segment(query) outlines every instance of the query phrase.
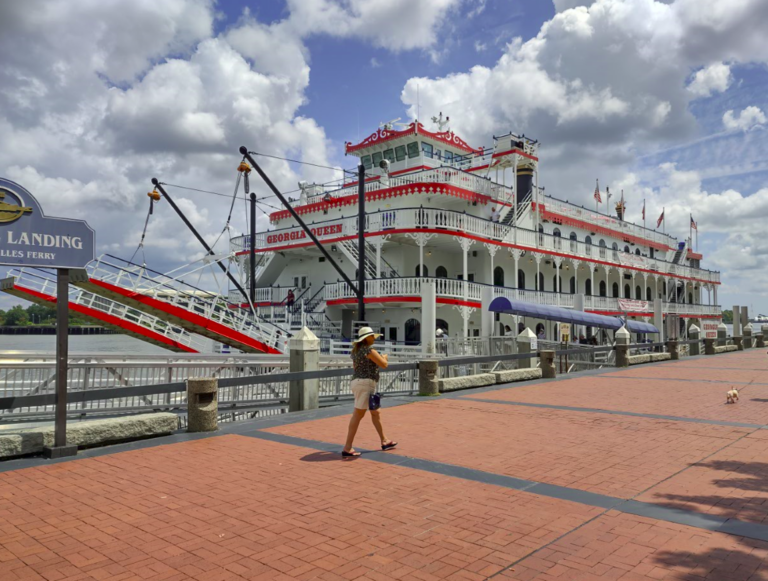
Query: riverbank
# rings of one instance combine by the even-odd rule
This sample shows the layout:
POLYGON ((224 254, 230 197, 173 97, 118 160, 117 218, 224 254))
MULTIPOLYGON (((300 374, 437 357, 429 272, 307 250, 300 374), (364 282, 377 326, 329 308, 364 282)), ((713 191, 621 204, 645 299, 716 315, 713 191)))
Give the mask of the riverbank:
MULTIPOLYGON (((56 335, 56 326, 0 326, 0 335, 56 335)), ((97 326, 70 326, 68 330, 68 335, 111 335, 118 334, 117 331, 97 326)))

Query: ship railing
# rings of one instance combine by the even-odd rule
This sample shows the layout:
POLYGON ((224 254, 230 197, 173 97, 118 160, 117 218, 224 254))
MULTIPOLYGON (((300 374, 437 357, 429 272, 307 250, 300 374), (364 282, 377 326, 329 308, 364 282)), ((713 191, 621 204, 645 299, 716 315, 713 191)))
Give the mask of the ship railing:
MULTIPOLYGON (((69 303, 95 310, 146 329, 202 353, 210 350, 210 344, 201 337, 196 335, 156 317, 112 300, 70 285, 68 292, 69 303)), ((38 292, 51 297, 56 297, 57 292, 55 279, 48 277, 45 271, 31 272, 25 269, 11 270, 8 275, 15 278, 15 284, 38 292)))
MULTIPOLYGON (((648 257, 561 237, 546 233, 520 228, 516 228, 466 213, 449 210, 419 207, 378 211, 367 214, 365 220, 365 231, 370 233, 398 229, 421 229, 444 230, 449 233, 460 232, 521 247, 529 251, 546 250, 557 252, 568 250, 571 256, 564 259, 576 261, 580 259, 614 261, 614 268, 625 268, 629 271, 642 271, 635 276, 652 276, 662 274, 712 283, 720 283, 720 273, 665 261, 655 257, 648 257)), ((358 217, 349 217, 312 225, 320 241, 331 240, 358 235, 358 217)), ((274 230, 260 234, 259 244, 264 248, 286 246, 291 238, 303 234, 299 227, 274 230)))
POLYGON ((285 346, 276 344, 286 339, 286 330, 274 324, 261 320, 253 321, 246 312, 230 309, 227 297, 216 293, 199 289, 182 281, 109 255, 103 255, 87 266, 89 277, 165 302, 224 325, 268 345, 282 350, 285 346))
MULTIPOLYGON (((281 356, 215 355, 193 358, 155 356, 95 354, 70 356, 68 375, 68 415, 77 418, 121 415, 161 410, 179 413, 183 422, 186 411, 186 380, 190 377, 215 377, 220 381, 218 394, 220 421, 229 421, 287 411, 289 393, 288 358, 281 356)), ((0 398, 14 398, 0 403, 0 423, 53 419, 56 388, 56 363, 53 354, 17 354, 0 356, 0 398), (51 400, 41 404, 40 399, 51 400)), ((321 405, 351 400, 350 380, 352 371, 348 357, 320 357, 321 376, 318 380, 321 405)), ((418 373, 416 363, 394 365, 382 372, 378 388, 387 395, 412 394, 418 390, 418 373)))
MULTIPOLYGON (((382 176, 366 183, 366 193, 374 192, 403 186, 436 183, 456 186, 479 194, 488 196, 497 201, 512 202, 513 189, 491 181, 491 180, 457 168, 443 166, 396 176, 382 176)), ((326 196, 339 197, 357 195, 357 183, 334 190, 331 190, 308 198, 306 204, 320 203, 326 196)))
MULTIPOLYGON (((396 278, 370 279, 365 281, 365 296, 370 297, 404 297, 421 296, 422 283, 427 280, 434 282, 437 296, 474 301, 480 301, 482 285, 456 279, 425 277, 400 277, 396 278)), ((356 295, 346 282, 339 282, 326 285, 326 301, 354 298, 356 295)))
POLYGON ((547 211, 591 224, 614 230, 620 234, 626 234, 647 240, 669 247, 676 245, 674 238, 669 235, 634 224, 579 206, 548 196, 540 200, 547 211))

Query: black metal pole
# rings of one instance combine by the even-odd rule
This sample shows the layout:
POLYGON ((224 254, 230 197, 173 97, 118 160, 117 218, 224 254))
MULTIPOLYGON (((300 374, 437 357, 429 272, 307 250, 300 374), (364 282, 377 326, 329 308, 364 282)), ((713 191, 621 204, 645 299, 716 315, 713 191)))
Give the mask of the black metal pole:
POLYGON ((315 235, 295 211, 282 194, 276 187, 254 159, 245 146, 241 146, 239 150, 242 155, 246 157, 253 167, 276 196, 297 222, 307 235, 318 248, 324 256, 332 265, 350 287, 357 297, 361 296, 361 292, 319 241, 315 235))
POLYGON ((365 305, 364 301, 365 275, 365 229, 365 167, 361 163, 358 167, 358 290, 358 320, 362 322, 365 321, 365 305))
POLYGON ((250 226, 249 249, 249 260, 250 272, 249 287, 251 304, 255 306, 256 300, 256 293, 255 289, 256 281, 255 273, 256 269, 255 260, 255 245, 256 223, 256 194, 252 192, 250 195, 250 226))
POLYGON ((54 447, 65 447, 67 443, 67 379, 68 357, 68 325, 69 321, 68 310, 69 269, 57 269, 57 303, 56 307, 57 327, 56 358, 56 395, 55 422, 54 447))
MULTIPOLYGON (((164 189, 157 178, 152 178, 152 183, 166 199, 193 234, 210 255, 214 255, 214 252, 178 207, 168 193, 164 189)), ((240 283, 228 270, 224 265, 217 261, 217 264, 227 277, 235 286, 244 298, 250 296, 240 283)), ((253 312, 256 317, 255 308, 253 312)), ((276 325, 269 323, 271 325, 276 327, 276 325)))

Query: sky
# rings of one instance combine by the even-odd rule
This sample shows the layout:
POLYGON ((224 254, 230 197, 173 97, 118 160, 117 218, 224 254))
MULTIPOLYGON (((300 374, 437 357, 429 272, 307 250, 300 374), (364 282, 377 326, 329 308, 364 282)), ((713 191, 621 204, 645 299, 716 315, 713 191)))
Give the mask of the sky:
MULTIPOLYGON (((225 197, 172 187, 168 190, 205 237, 224 253, 229 236, 246 230, 243 200, 237 200, 229 230, 225 230, 242 144, 257 152, 307 162, 303 165, 261 156, 265 170, 283 191, 296 190, 298 180, 325 182, 340 177, 340 168, 353 169, 356 159, 344 156, 344 142, 361 140, 389 120, 412 121, 417 115, 431 129, 430 117, 441 112, 451 117, 451 129, 474 146, 491 146, 493 135, 513 130, 541 140, 540 179, 548 194, 589 206, 597 179, 617 194, 624 189, 629 220, 639 222, 644 201, 650 227, 664 208, 667 231, 682 238, 688 235, 691 214, 696 219, 704 267, 723 272, 718 300, 726 309, 737 303, 768 314, 768 42, 768 0, 259 0, 27 0, 0 3, 0 176, 16 181, 37 196, 47 214, 86 219, 96 231, 98 251, 127 259, 135 254, 147 213, 151 177, 167 183, 222 193, 225 197)), ((165 202, 160 202, 149 222, 143 254, 149 267, 163 272, 200 259, 203 251, 165 202)), ((256 178, 250 186, 261 197, 259 229, 267 228, 266 215, 277 202, 256 178)), ((18 301, 0 296, 0 309, 18 301)))

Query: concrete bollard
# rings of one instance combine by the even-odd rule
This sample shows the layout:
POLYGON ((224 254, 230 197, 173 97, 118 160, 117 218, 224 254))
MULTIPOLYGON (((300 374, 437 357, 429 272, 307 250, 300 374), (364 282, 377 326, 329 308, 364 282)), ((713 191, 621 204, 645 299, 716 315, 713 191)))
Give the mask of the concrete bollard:
MULTIPOLYGON (((304 327, 294 336, 289 341, 289 372, 319 371, 319 362, 320 342, 317 337, 308 327, 304 327)), ((315 378, 293 381, 289 381, 289 412, 317 409, 319 405, 319 380, 315 378)))
POLYGON ((749 349, 753 347, 753 329, 751 323, 750 323, 743 327, 743 343, 744 349, 749 349))
POLYGON ((689 339, 696 342, 690 344, 690 356, 696 356, 701 355, 700 330, 696 325, 691 325, 688 330, 689 339))
POLYGON ((718 346, 726 346, 727 342, 727 328, 725 324, 721 322, 721 323, 718 327, 717 334, 718 342, 718 346))
POLYGON ((732 336, 733 344, 737 346, 737 350, 742 351, 744 350, 743 337, 739 336, 734 336, 733 338, 732 336))
POLYGON ((629 346, 631 339, 630 334, 624 326, 615 333, 616 363, 616 367, 629 367, 629 346))
POLYGON ((705 355, 715 355, 715 344, 716 340, 712 338, 704 338, 705 355))
MULTIPOLYGON (((516 338, 518 354, 536 353, 537 349, 537 337, 529 328, 525 328, 516 338)), ((523 358, 518 360, 518 369, 530 368, 534 368, 536 364, 535 356, 528 358, 523 358)))
POLYGON ((554 363, 555 355, 555 350, 545 350, 539 352, 540 362, 541 362, 542 378, 556 378, 556 372, 554 363))
POLYGON ((218 412, 218 378, 189 378, 187 382, 188 432, 208 432, 217 430, 218 412))
POLYGON ((755 347, 758 348, 765 348, 765 337, 763 333, 759 333, 754 336, 755 347))
POLYGON ((679 360, 679 355, 678 344, 677 340, 667 340, 667 349, 670 355, 671 360, 679 360))
POLYGON ((768 337, 768 325, 762 325, 761 327, 761 331, 764 338, 768 337))
POLYGON ((419 373, 419 396, 434 396, 439 395, 439 389, 438 376, 439 370, 438 361, 430 359, 431 360, 421 360, 418 365, 419 373))

